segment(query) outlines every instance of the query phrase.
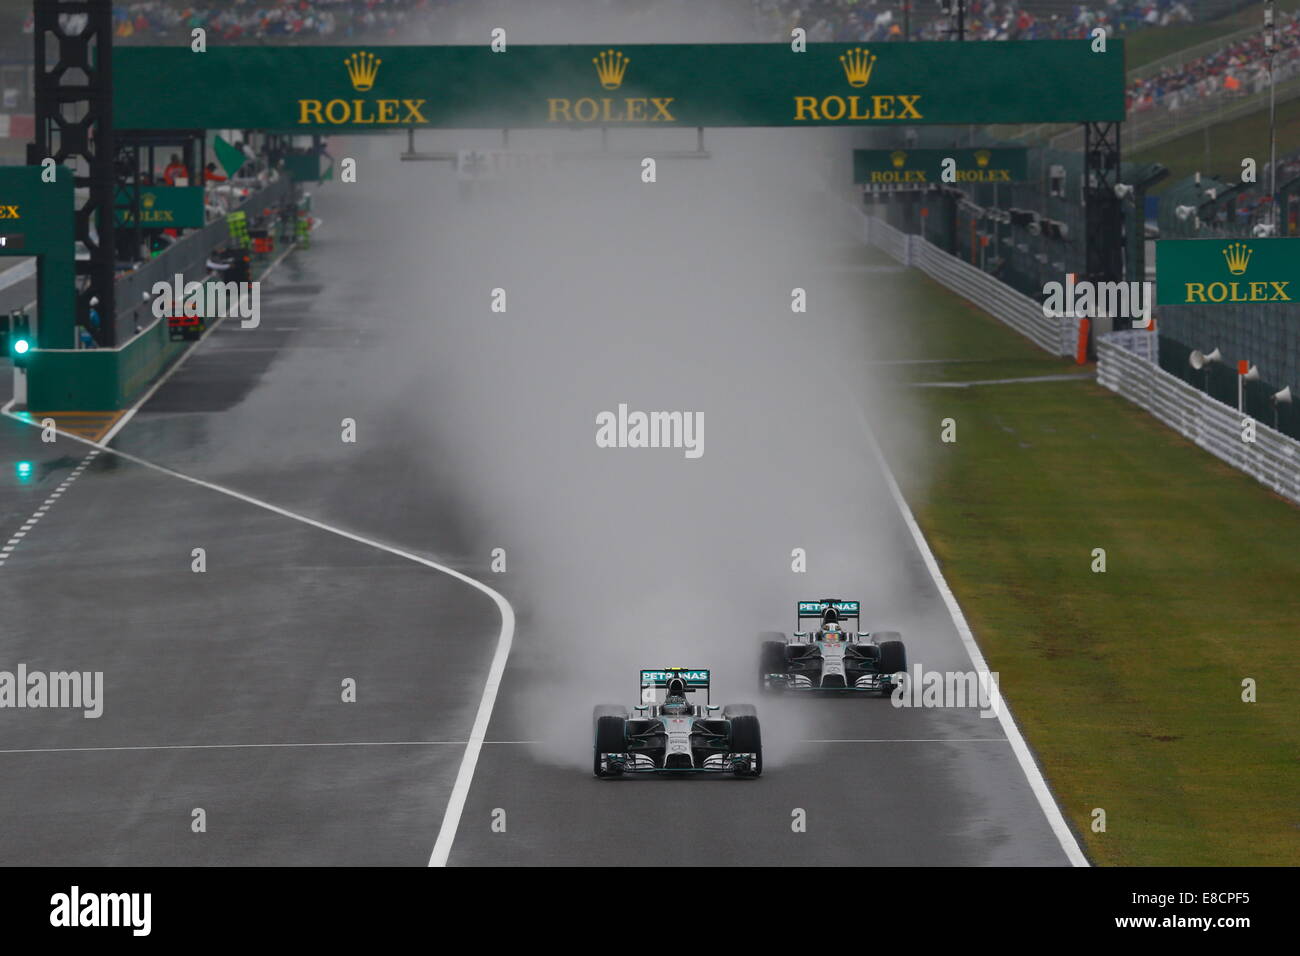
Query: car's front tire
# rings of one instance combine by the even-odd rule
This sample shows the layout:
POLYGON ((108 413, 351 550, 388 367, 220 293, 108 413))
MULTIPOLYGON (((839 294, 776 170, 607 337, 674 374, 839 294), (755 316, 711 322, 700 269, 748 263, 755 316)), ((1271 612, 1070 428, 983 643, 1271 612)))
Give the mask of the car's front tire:
POLYGON ((626 753, 626 733, 625 720, 622 716, 606 715, 602 716, 598 714, 595 721, 594 750, 594 762, 593 771, 596 777, 604 777, 612 775, 602 768, 602 756, 614 753, 626 753))
POLYGON ((762 747, 760 727, 758 717, 751 715, 744 715, 731 718, 731 752, 737 754, 754 754, 753 762, 747 771, 736 770, 736 776, 758 777, 762 771, 762 747))
MULTIPOLYGON (((786 642, 782 640, 766 640, 762 643, 760 653, 760 675, 759 686, 761 691, 771 691, 766 678, 768 674, 779 673, 785 673, 787 664, 786 657, 786 642)), ((764 637, 774 636, 783 637, 779 634, 765 634, 764 637)))
POLYGON ((882 674, 891 674, 907 670, 906 652, 904 644, 897 632, 886 632, 876 636, 879 649, 878 667, 882 674))

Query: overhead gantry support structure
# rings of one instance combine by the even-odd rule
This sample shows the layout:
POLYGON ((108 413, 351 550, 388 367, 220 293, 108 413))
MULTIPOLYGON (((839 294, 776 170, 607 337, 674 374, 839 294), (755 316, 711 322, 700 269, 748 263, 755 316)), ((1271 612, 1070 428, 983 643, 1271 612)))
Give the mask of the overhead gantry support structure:
POLYGON ((34 0, 35 88, 35 142, 28 147, 27 165, 40 165, 46 158, 74 167, 76 189, 87 191, 77 199, 74 218, 76 239, 89 253, 88 259, 77 259, 76 324, 87 327, 91 298, 96 298, 100 323, 95 335, 99 346, 118 345, 115 320, 114 149, 112 91, 113 32, 111 0, 34 0))
MULTIPOLYGON (((1122 201, 1115 187, 1119 184, 1121 171, 1120 124, 1114 122, 1100 123, 1084 122, 1084 161, 1085 265, 1086 278, 1094 282, 1116 282, 1124 280, 1125 248, 1124 210, 1122 201)), ((1140 281, 1143 276, 1131 277, 1140 281)))

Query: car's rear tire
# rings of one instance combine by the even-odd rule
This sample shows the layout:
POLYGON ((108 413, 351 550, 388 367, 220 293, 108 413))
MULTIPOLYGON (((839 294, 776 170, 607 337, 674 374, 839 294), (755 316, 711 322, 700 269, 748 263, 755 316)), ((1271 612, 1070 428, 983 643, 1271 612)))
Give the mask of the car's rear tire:
MULTIPOLYGON (((782 640, 766 640, 762 643, 760 653, 760 690, 769 690, 767 683, 766 676, 771 673, 784 673, 786 669, 786 642, 782 640)), ((765 638, 773 634, 763 634, 765 638)), ((783 636, 776 633, 777 638, 783 636)))
POLYGON ((757 711, 755 706, 751 704, 734 704, 725 706, 722 711, 722 715, 724 719, 731 719, 744 716, 753 717, 757 716, 757 711))
POLYGON ((758 717, 750 715, 744 715, 731 718, 731 741, 730 745, 732 753, 754 754, 754 761, 748 771, 736 771, 737 776, 758 777, 762 771, 762 748, 760 727, 758 717))
POLYGON ((626 753, 625 719, 620 716, 607 715, 596 717, 594 748, 594 762, 593 773, 600 778, 611 775, 602 768, 602 756, 613 753, 626 753))

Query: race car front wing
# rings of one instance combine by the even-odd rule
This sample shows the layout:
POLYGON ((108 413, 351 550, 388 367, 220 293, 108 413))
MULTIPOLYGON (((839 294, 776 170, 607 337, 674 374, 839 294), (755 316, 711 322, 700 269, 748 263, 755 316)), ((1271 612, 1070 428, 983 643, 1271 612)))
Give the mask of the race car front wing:
POLYGON ((846 683, 839 686, 833 684, 817 683, 807 674, 797 673, 771 673, 764 675, 764 685, 766 689, 777 691, 863 692, 874 692, 891 691, 898 685, 893 674, 871 673, 863 673, 854 678, 851 684, 846 683))
POLYGON ((602 754, 602 766, 607 772, 616 774, 623 773, 727 773, 744 772, 750 769, 756 758, 755 754, 711 754, 706 756, 702 766, 686 767, 658 767, 652 758, 645 753, 633 753, 602 754))

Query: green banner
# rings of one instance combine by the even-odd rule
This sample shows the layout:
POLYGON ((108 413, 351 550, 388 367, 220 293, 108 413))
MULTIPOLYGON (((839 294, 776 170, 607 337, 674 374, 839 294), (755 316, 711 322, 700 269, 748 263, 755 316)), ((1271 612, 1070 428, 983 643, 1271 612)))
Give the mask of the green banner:
POLYGON ((75 313, 75 273, 74 174, 72 169, 60 165, 47 170, 39 166, 0 166, 0 256, 37 256, 40 264, 38 281, 39 311, 37 340, 40 348, 71 348, 74 343, 75 313))
POLYGON ((923 188, 935 185, 970 185, 984 183, 1008 183, 1025 181, 1028 169, 1027 148, 982 148, 978 149, 916 149, 854 150, 854 183, 870 186, 912 186, 923 188), (946 183, 943 176, 944 164, 949 159, 953 160, 953 182, 946 183))
MULTIPOLYGON (((140 188, 139 209, 141 227, 153 229, 180 228, 200 228, 205 225, 204 204, 204 187, 147 186, 140 188)), ((129 194, 119 190, 116 211, 116 222, 126 225, 132 225, 132 210, 122 204, 129 203, 129 194)))
POLYGON ((634 126, 756 126, 967 124, 1121 121, 1125 118, 1123 41, 1109 40, 1105 53, 1094 53, 1085 40, 1045 40, 1028 42, 952 43, 809 44, 805 52, 793 52, 788 44, 730 44, 515 46, 496 54, 487 46, 217 47, 198 54, 185 47, 125 47, 115 50, 114 122, 121 129, 196 128, 252 128, 309 131, 428 127, 488 128, 634 126))
POLYGON ((1158 305, 1220 304, 1228 303, 1277 305, 1300 301, 1300 238, 1268 238, 1264 239, 1214 239, 1158 240, 1156 244, 1156 301, 1158 305))

